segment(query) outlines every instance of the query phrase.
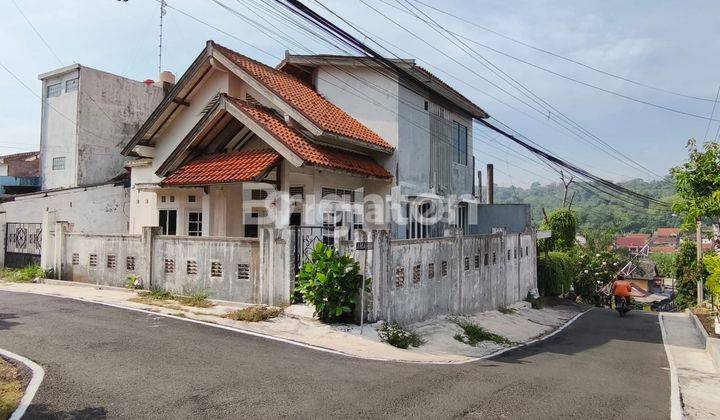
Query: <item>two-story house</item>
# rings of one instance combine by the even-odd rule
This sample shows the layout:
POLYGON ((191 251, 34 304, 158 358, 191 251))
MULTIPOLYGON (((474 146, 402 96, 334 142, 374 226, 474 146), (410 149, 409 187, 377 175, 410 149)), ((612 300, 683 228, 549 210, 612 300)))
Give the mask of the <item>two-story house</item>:
POLYGON ((472 119, 488 117, 482 109, 409 59, 396 61, 413 79, 390 73, 365 58, 330 56, 287 56, 275 69, 210 41, 122 152, 137 159, 131 162, 130 232, 138 234, 144 226, 161 226, 163 234, 212 236, 253 237, 268 213, 274 213, 274 222, 286 225, 320 225, 330 228, 390 228, 395 238, 440 236, 449 223, 468 231, 467 204, 456 204, 449 219, 429 224, 419 223, 418 214, 436 211, 432 202, 457 195, 472 203, 474 174, 472 148, 472 119), (272 196, 272 190, 283 192, 292 198, 287 206, 272 196), (409 216, 410 223, 401 222, 409 216))

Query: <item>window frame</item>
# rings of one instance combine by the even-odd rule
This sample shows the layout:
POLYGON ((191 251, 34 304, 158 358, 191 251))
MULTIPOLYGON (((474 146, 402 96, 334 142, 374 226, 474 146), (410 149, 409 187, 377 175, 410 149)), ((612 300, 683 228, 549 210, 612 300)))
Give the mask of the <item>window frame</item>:
POLYGON ((466 166, 468 165, 468 127, 460 122, 453 120, 452 136, 453 156, 453 161, 454 163, 466 166))
POLYGON ((158 224, 161 228, 161 235, 177 236, 177 219, 178 209, 158 209, 158 224), (171 219, 169 214, 174 213, 174 218, 171 225, 171 219), (164 223, 163 222, 163 212, 165 212, 164 223), (170 228, 172 225, 172 233, 170 228))
POLYGON ((71 79, 65 80, 64 85, 64 92, 67 93, 73 92, 78 90, 79 86, 79 77, 76 77, 71 79))
POLYGON ((187 213, 187 236, 202 236, 203 220, 203 214, 201 210, 188 210, 187 213), (198 216, 197 220, 190 220, 194 214, 198 216), (196 227, 193 230, 193 225, 196 227))
POLYGON ((58 82, 56 83, 50 84, 46 86, 46 98, 58 97, 62 94, 63 90, 63 84, 62 82, 58 82), (55 94, 51 94, 51 89, 54 93, 55 94), (54 90, 57 89, 56 91, 54 90))
POLYGON ((61 156, 57 157, 53 157, 52 160, 52 169, 53 171, 58 170, 65 170, 66 166, 66 157, 64 156, 61 156))

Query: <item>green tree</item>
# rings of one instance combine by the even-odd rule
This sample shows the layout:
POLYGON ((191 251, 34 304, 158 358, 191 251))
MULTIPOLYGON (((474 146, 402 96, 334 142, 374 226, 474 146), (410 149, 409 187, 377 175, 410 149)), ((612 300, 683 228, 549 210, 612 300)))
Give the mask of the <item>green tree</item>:
POLYGON ((707 217, 717 220, 720 216, 720 144, 713 142, 705 142, 702 150, 698 150, 695 139, 691 139, 688 143, 689 156, 687 162, 671 169, 671 173, 675 179, 676 183, 677 198, 673 204, 673 210, 684 215, 684 228, 693 228, 697 220, 707 217))
POLYGON ((704 272, 702 267, 698 268, 697 264, 695 243, 684 239, 675 258, 675 276, 676 280, 675 287, 676 297, 675 302, 678 309, 684 309, 695 305, 697 301, 696 297, 697 281, 703 276, 704 272))
POLYGON ((575 245, 577 229, 577 220, 574 212, 566 209, 558 209, 550 213, 546 221, 544 219, 541 229, 552 231, 552 237, 541 243, 541 248, 549 250, 564 251, 568 251, 575 245))
POLYGON ((656 253, 651 253, 649 256, 651 260, 655 263, 658 269, 660 276, 667 277, 675 277, 676 273, 676 264, 675 266, 676 254, 656 253))

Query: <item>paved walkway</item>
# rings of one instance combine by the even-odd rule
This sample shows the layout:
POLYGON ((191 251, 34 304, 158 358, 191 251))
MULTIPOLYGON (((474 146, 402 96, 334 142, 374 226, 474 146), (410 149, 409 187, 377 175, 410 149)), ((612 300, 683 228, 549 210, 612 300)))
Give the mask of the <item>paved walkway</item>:
POLYGON ((699 419, 720 418, 720 373, 715 368, 710 357, 706 352, 704 346, 691 318, 685 313, 662 313, 668 350, 673 361, 677 372, 683 410, 686 417, 692 419, 699 419))
POLYGON ((662 419, 670 417, 668 365, 656 314, 630 313, 625 319, 610 310, 593 309, 554 337, 489 360, 461 365, 424 365, 362 360, 322 352, 185 321, 79 301, 40 295, 0 291, 0 346, 34 360, 46 369, 46 377, 26 418, 314 418, 526 418, 541 419, 573 418, 662 419))

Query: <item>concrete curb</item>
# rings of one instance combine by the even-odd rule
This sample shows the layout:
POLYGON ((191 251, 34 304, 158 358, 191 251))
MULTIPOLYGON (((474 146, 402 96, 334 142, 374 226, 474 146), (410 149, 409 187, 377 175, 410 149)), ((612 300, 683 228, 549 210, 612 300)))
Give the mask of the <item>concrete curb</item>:
POLYGON ((691 310, 687 310, 689 316, 693 321, 694 326, 698 331, 701 338, 705 346, 706 351, 712 360, 715 367, 720 372, 720 339, 712 337, 710 337, 699 319, 691 310))
POLYGON ((36 363, 26 358, 3 349, 0 349, 0 355, 23 364, 32 371, 32 377, 17 408, 10 417, 9 420, 19 420, 25 413, 32 401, 44 377, 44 369, 36 363))
POLYGON ((112 303, 94 301, 88 299, 27 291, 20 291, 3 289, 2 291, 14 293, 26 293, 73 300, 81 302, 90 303, 121 309, 193 323, 226 330, 288 344, 319 351, 357 359, 384 362, 393 362, 415 364, 440 365, 458 365, 475 362, 496 357, 504 353, 548 339, 565 329, 583 315, 589 312, 592 308, 578 314, 549 334, 511 347, 505 348, 484 356, 476 357, 468 357, 463 360, 442 360, 432 361, 412 360, 361 356, 330 348, 286 338, 279 337, 255 331, 213 323, 201 320, 183 317, 112 303))
POLYGON ((668 345, 666 329, 663 321, 662 312, 659 312, 658 317, 664 347, 668 361, 670 373, 671 390, 670 394, 671 416, 671 420, 682 420, 684 417, 682 406, 682 400, 679 385, 677 370, 675 363, 668 345))

